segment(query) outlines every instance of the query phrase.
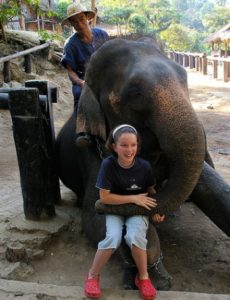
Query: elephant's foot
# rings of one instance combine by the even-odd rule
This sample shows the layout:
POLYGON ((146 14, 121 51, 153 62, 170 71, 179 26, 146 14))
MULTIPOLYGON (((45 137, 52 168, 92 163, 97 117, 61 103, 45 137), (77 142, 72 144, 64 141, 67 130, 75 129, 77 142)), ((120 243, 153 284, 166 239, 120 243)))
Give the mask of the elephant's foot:
POLYGON ((168 273, 163 264, 162 259, 163 259, 162 254, 158 259, 158 261, 152 265, 150 266, 148 266, 148 270, 150 278, 151 278, 154 285, 157 290, 168 290, 171 288, 171 284, 172 276, 168 273))
MULTIPOLYGON (((166 291, 170 289, 171 288, 171 284, 172 276, 168 273, 163 264, 162 259, 162 254, 158 259, 158 261, 152 265, 148 265, 148 272, 151 279, 154 285, 157 290, 162 290, 166 291)), ((124 289, 129 290, 133 290, 137 289, 136 285, 135 284, 135 278, 138 271, 135 265, 133 264, 128 264, 126 263, 125 265, 123 279, 123 285, 124 289)))

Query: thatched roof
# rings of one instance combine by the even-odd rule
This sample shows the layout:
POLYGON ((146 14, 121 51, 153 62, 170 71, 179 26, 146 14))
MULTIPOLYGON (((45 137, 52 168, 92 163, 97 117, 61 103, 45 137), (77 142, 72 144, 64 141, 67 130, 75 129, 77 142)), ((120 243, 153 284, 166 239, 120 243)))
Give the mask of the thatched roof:
POLYGON ((230 42, 230 23, 229 23, 222 28, 208 37, 204 40, 205 43, 216 42, 214 43, 223 42, 230 42))

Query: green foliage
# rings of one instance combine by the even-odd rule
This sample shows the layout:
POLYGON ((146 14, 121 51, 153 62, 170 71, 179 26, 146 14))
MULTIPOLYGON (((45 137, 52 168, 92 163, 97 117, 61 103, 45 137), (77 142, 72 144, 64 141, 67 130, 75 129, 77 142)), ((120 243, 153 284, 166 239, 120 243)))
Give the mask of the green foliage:
POLYGON ((217 0, 215 1, 218 6, 226 6, 227 2, 227 0, 217 0))
POLYGON ((0 22, 3 24, 7 24, 8 21, 15 16, 17 16, 20 12, 19 8, 16 1, 7 1, 0 5, 0 22))
POLYGON ((167 46, 167 48, 174 51, 185 52, 192 52, 207 53, 209 50, 207 45, 206 45, 202 42, 205 38, 204 34, 200 33, 194 29, 191 29, 181 24, 172 24, 168 29, 160 34, 161 39, 164 41, 167 46))
POLYGON ((106 9, 105 8, 104 14, 103 21, 109 24, 122 25, 126 24, 128 19, 130 15, 133 11, 133 9, 131 8, 126 7, 122 8, 111 7, 106 9))
POLYGON ((59 0, 58 3, 57 11, 56 12, 56 16, 57 16, 59 20, 63 20, 66 16, 67 6, 73 2, 72 0, 59 0))
POLYGON ((18 1, 7 1, 0 5, 0 28, 2 32, 2 36, 4 41, 7 41, 6 35, 4 29, 4 25, 6 25, 10 19, 20 14, 20 8, 17 2, 18 1))
POLYGON ((160 36, 170 50, 185 52, 191 50, 193 45, 195 41, 193 33, 189 28, 183 25, 179 24, 172 24, 168 29, 160 34, 160 36))
POLYGON ((40 30, 39 29, 38 34, 41 38, 42 40, 47 41, 53 41, 55 40, 60 41, 64 41, 64 39, 62 35, 52 32, 51 32, 44 30, 40 30))
POLYGON ((149 23, 147 17, 143 15, 141 15, 134 13, 136 14, 131 15, 128 21, 129 26, 131 30, 132 31, 139 34, 143 34, 147 32, 149 27, 149 23))
POLYGON ((203 22, 209 32, 211 33, 216 31, 222 27, 228 24, 230 20, 230 7, 215 6, 214 10, 213 10, 211 15, 209 14, 207 14, 204 18, 203 22))
POLYGON ((150 22, 152 27, 156 32, 160 32, 165 30, 169 27, 171 23, 176 22, 179 20, 179 14, 174 10, 170 7, 170 5, 169 1, 165 0, 156 0, 152 2, 151 2, 146 12, 147 17, 150 22))

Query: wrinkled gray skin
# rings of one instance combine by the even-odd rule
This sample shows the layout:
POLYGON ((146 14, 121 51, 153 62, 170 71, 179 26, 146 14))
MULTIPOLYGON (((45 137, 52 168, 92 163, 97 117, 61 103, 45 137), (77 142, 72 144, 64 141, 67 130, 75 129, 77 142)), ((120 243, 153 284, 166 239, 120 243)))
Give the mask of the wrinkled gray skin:
MULTIPOLYGON (((84 127, 84 118, 89 122, 88 130, 95 134, 99 134, 104 140, 112 128, 121 123, 128 123, 136 127, 140 134, 142 142, 140 156, 150 161, 157 179, 157 195, 158 207, 150 213, 158 212, 162 214, 167 214, 176 210, 191 194, 191 198, 226 234, 230 235, 230 186, 205 162, 205 158, 211 165, 211 160, 207 152, 205 136, 202 125, 191 105, 188 92, 186 72, 182 67, 170 60, 162 54, 157 45, 149 42, 136 42, 124 40, 115 40, 105 43, 92 57, 86 75, 86 84, 82 92, 79 120, 80 132, 84 127)), ((77 193, 82 210, 82 223, 84 232, 95 246, 104 237, 105 229, 105 217, 95 212, 94 205, 99 196, 95 184, 101 160, 97 146, 81 149, 77 149, 74 143, 76 117, 74 113, 61 130, 57 140, 57 145, 60 177, 64 184, 77 193)), ((149 214, 146 210, 134 205, 129 205, 126 211, 120 212, 121 207, 116 206, 117 213, 126 214, 149 214)))

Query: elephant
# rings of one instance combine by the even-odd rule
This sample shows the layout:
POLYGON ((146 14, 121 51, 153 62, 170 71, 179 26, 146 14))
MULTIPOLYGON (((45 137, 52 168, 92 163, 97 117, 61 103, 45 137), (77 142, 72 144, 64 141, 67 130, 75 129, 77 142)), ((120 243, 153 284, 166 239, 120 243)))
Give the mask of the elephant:
MULTIPOLYGON (((78 203, 82 208, 82 228, 94 246, 105 237, 105 217, 104 212, 126 215, 138 214, 151 215, 157 212, 167 215, 177 210, 183 202, 191 198, 207 215, 214 222, 228 235, 230 234, 230 187, 215 170, 212 160, 207 150, 206 136, 202 124, 192 106, 189 97, 186 70, 178 64, 168 58, 155 41, 144 39, 137 41, 121 39, 115 39, 107 42, 92 56, 86 71, 85 84, 80 98, 78 116, 75 111, 60 131, 56 141, 58 161, 59 176, 63 183, 78 195, 78 203), (156 192, 157 207, 149 211, 133 204, 125 205, 102 205, 99 201, 96 206, 98 213, 95 209, 95 204, 99 197, 99 193, 95 186, 96 179, 102 158, 109 154, 104 145, 110 131, 116 126, 123 123, 128 123, 137 129, 141 137, 141 147, 139 155, 150 162, 156 177, 156 192), (83 148, 76 147, 75 142, 76 131, 80 132, 85 131, 90 132, 93 138, 93 142, 91 146, 83 148)), ((156 261, 160 258, 159 242, 152 226, 149 234, 153 239, 148 259, 152 265, 156 266, 156 261)), ((119 253, 126 262, 129 255, 123 245, 119 253)), ((163 276, 169 281, 170 276, 163 272, 163 276)))

